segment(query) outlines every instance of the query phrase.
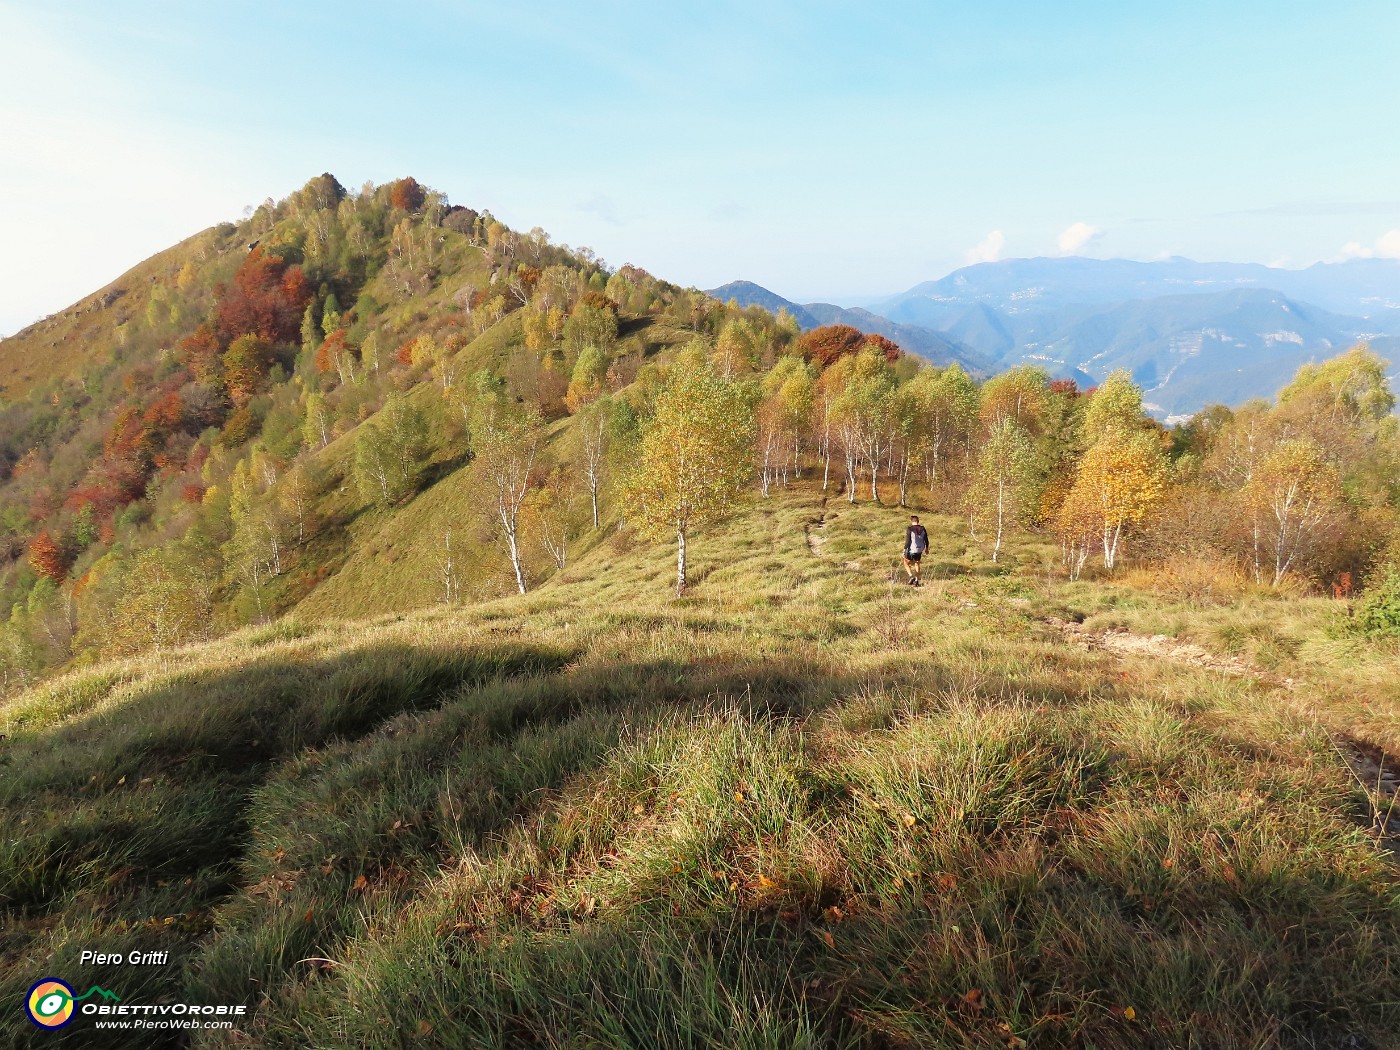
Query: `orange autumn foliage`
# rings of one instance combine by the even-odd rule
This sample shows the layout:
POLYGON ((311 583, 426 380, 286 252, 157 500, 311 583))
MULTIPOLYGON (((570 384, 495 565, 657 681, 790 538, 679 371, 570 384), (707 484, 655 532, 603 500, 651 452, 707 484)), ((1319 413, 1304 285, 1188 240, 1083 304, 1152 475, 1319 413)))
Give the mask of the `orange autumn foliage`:
POLYGON ((389 201, 392 208, 408 212, 414 212, 422 207, 426 199, 426 194, 423 188, 412 176, 398 180, 391 184, 389 192, 389 201))
POLYGON ((51 536, 47 529, 43 529, 31 541, 28 548, 28 555, 30 563, 37 573, 55 583, 61 583, 66 576, 70 562, 68 555, 51 536))
POLYGON ((855 354, 867 347, 874 349, 883 355, 886 361, 892 362, 899 358, 903 352, 899 345, 879 334, 867 334, 849 325, 826 325, 804 333, 798 339, 795 346, 798 355, 824 369, 839 358, 855 354))
POLYGON ((290 343, 299 341, 302 314, 312 294, 306 278, 300 266, 288 266, 282 257, 265 253, 261 248, 253 248, 235 276, 233 284, 224 290, 215 311, 215 324, 225 345, 243 335, 254 335, 273 343, 290 343))

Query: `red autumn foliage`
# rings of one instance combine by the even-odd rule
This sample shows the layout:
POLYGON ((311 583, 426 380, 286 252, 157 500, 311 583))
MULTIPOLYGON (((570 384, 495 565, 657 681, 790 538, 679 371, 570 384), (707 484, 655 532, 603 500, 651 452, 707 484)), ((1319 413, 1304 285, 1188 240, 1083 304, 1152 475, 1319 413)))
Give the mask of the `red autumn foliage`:
POLYGON ((199 381, 207 383, 220 377, 220 358, 224 348, 217 332, 211 323, 206 321, 200 324, 195 331, 180 341, 176 348, 177 356, 190 370, 199 381))
POLYGON ((116 505, 115 495, 108 487, 90 481, 79 485, 70 492, 64 503, 65 509, 77 511, 85 507, 92 507, 96 516, 102 517, 109 513, 116 505))
POLYGON ((903 353, 902 349, 898 344, 884 336, 876 333, 871 333, 864 337, 861 348, 873 348, 883 353, 887 362, 894 363, 903 353))
POLYGON ((314 364, 318 372, 325 373, 337 370, 337 357, 350 352, 347 329, 339 328, 326 337, 317 351, 314 364))
POLYGON ((406 177, 391 184, 389 192, 389 201, 392 208, 408 212, 415 212, 423 206, 426 198, 426 194, 422 186, 412 177, 406 177))
POLYGON ((182 501, 188 504, 197 504, 201 502, 205 491, 204 486, 196 482, 185 483, 181 490, 180 497, 182 501))
POLYGON ((615 316, 619 311, 619 305, 603 294, 595 291, 587 291, 580 297, 579 305, 586 305, 601 310, 610 310, 615 316))
POLYGON ((183 400, 178 391, 169 391, 161 396, 147 408, 142 418, 143 425, 152 430, 169 433, 178 430, 184 422, 185 410, 183 400))
POLYGON ((133 405, 126 405, 119 412, 104 440, 103 453, 107 460, 129 463, 141 470, 148 470, 157 448, 156 436, 143 424, 141 410, 133 405))
POLYGON ((185 466, 181 450, 177 449, 173 450, 168 449, 157 453, 154 459, 154 466, 157 472, 175 474, 182 472, 185 466))
POLYGON ((305 275, 300 266, 288 266, 281 257, 264 253, 261 248, 254 248, 248 253, 231 286, 225 289, 215 310, 215 322, 224 347, 241 335, 254 335, 273 343, 289 343, 299 341, 302 314, 311 294, 305 275))
POLYGON ((411 366, 413 362, 412 356, 417 341, 416 338, 407 340, 396 350, 395 357, 402 365, 411 366))
POLYGON ((1073 397, 1079 396, 1080 392, 1075 380, 1066 378, 1051 380, 1048 388, 1051 393, 1056 394, 1061 394, 1073 397))
POLYGON ((796 349, 801 356, 823 369, 839 358, 857 352, 866 339, 865 335, 856 328, 846 325, 831 325, 817 328, 802 334, 797 340, 796 349))
POLYGON ((90 505, 98 519, 107 519, 118 509, 141 498, 145 494, 146 473, 130 462, 124 461, 104 460, 95 465, 81 484, 70 492, 64 504, 65 508, 76 511, 90 505))
POLYGON ((50 535, 47 528, 39 532, 30 543, 28 549, 29 560, 36 572, 56 583, 61 583, 66 576, 71 562, 69 555, 50 535))

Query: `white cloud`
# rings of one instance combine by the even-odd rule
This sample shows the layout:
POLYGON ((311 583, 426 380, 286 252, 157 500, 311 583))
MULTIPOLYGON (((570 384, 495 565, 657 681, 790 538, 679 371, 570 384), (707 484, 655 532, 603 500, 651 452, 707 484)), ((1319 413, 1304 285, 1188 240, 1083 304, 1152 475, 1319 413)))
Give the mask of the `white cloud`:
POLYGON ((1361 258, 1379 258, 1400 259, 1400 229, 1394 229, 1379 236, 1371 247, 1356 241, 1347 242, 1340 250, 1339 258, 1343 260, 1361 258))
POLYGON ((993 230, 980 242, 965 252, 965 260, 968 265, 998 260, 1005 245, 1005 237, 1001 230, 993 230))
POLYGON ((1077 254, 1091 244, 1096 242, 1104 236, 1105 231, 1081 221, 1074 223, 1065 229, 1058 237, 1058 247, 1061 255, 1072 255, 1077 254))

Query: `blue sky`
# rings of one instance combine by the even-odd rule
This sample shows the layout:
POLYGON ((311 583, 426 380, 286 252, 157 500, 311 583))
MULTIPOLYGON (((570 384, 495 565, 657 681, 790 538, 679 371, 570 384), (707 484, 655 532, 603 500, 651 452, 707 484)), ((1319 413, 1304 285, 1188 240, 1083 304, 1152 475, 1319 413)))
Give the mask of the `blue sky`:
POLYGON ((1400 3, 1378 2, 1117 2, 574 4, 65 2, 18 4, 0 0, 0 333, 67 305, 164 246, 329 170, 351 187, 408 174, 521 228, 542 225, 559 241, 589 245, 615 266, 630 260, 674 281, 706 287, 743 276, 793 298, 850 300, 897 291, 980 258, 1076 253, 1149 259, 1167 254, 1299 266, 1352 254, 1400 254, 1400 3))

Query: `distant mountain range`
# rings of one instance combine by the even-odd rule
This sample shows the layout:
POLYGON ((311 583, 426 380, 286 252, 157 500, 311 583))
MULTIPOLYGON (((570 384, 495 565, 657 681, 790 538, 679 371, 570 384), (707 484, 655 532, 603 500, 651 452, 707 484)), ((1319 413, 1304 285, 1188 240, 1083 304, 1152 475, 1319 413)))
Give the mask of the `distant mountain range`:
POLYGON ((1074 258, 1034 258, 976 264, 896 295, 844 309, 824 304, 797 306, 750 282, 734 282, 710 294, 776 309, 785 305, 804 327, 838 322, 887 335, 912 352, 936 361, 957 360, 976 371, 996 371, 1021 362, 1040 364, 1054 375, 1092 386, 1114 369, 1127 368, 1144 389, 1146 401, 1158 416, 1176 419, 1215 401, 1230 404, 1275 394, 1303 362, 1325 358, 1363 340, 1400 363, 1400 261, 1369 259, 1286 270, 1253 264, 1199 263, 1181 257, 1155 262, 1074 258))
POLYGON ((863 308, 845 308, 829 303, 796 304, 752 282, 739 280, 708 290, 708 294, 725 303, 732 299, 743 306, 758 305, 775 314, 785 308, 804 331, 825 325, 846 324, 865 332, 883 335, 900 344, 904 349, 941 366, 956 362, 980 377, 998 370, 991 359, 944 333, 927 326, 903 324, 863 308))

